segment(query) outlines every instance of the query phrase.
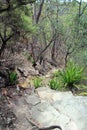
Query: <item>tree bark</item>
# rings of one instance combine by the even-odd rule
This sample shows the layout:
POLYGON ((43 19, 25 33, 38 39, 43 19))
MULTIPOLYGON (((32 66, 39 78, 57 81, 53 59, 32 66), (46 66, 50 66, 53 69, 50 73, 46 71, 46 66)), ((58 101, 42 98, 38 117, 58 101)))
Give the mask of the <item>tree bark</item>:
POLYGON ((6 46, 8 41, 15 35, 13 34, 11 35, 6 38, 6 31, 4 34, 4 38, 1 34, 0 32, 0 37, 2 41, 2 45, 0 49, 0 58, 2 54, 2 53, 4 50, 6 46))
POLYGON ((38 24, 42 10, 44 2, 44 0, 42 0, 40 5, 38 13, 36 19, 36 24, 38 24))
POLYGON ((54 41, 53 44, 51 52, 51 58, 54 62, 55 60, 55 53, 56 49, 55 51, 56 41, 54 41))

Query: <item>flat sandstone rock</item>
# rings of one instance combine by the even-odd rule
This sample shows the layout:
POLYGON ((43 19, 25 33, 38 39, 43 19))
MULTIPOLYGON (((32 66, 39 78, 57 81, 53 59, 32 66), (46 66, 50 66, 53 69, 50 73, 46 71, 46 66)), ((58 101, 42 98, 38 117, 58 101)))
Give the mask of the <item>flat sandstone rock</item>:
MULTIPOLYGON (((49 89, 51 88, 45 87, 41 87, 43 88, 39 88, 35 91, 37 91, 37 94, 31 95, 26 95, 25 100, 25 102, 21 100, 21 106, 20 104, 20 100, 18 101, 17 108, 15 104, 15 112, 20 121, 24 122, 23 121, 28 123, 28 121, 32 120, 32 122, 40 128, 47 127, 55 125, 58 125, 62 127, 62 130, 87 130, 87 97, 79 96, 73 96, 71 92, 59 92, 49 89), (21 120, 19 117, 20 115, 24 115, 23 116, 23 119, 22 116, 21 116, 21 120), (19 111, 20 109, 20 113, 19 115, 19 111), (18 105, 19 103, 19 107, 18 105)), ((29 123, 29 126, 27 123, 27 130, 33 130, 33 125, 31 128, 29 123)), ((19 130, 17 127, 16 130, 19 130)), ((23 129, 24 130, 24 127, 22 127, 23 129)), ((58 127, 57 129, 59 130, 58 127)))

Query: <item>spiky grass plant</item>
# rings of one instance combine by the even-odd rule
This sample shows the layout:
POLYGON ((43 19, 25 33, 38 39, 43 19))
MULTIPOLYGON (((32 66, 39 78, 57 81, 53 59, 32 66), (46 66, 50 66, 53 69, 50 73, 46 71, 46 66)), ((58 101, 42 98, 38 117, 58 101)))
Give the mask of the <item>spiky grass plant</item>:
POLYGON ((33 81, 34 87, 36 88, 41 87, 42 83, 42 79, 38 77, 35 77, 33 81))
POLYGON ((51 89, 58 90, 63 90, 63 86, 61 80, 57 77, 52 78, 49 82, 49 84, 48 84, 51 89))
POLYGON ((75 64, 72 60, 68 62, 66 67, 65 70, 61 71, 60 74, 62 78, 62 81, 66 87, 71 88, 75 87, 74 86, 74 84, 80 83, 78 82, 82 79, 83 69, 83 68, 76 64, 75 64))
POLYGON ((18 77, 16 72, 14 72, 10 71, 9 74, 9 84, 12 85, 16 84, 17 83, 17 79, 18 77))

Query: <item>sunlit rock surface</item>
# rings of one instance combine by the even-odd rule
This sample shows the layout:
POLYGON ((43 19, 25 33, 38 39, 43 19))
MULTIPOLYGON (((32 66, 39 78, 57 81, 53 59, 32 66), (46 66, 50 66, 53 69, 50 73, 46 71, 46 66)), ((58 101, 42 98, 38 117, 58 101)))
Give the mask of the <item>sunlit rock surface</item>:
POLYGON ((20 123, 21 125, 18 124, 18 128, 17 126, 16 130, 22 129, 21 130, 27 129, 28 130, 33 130, 33 127, 29 121, 30 120, 31 120, 35 123, 34 124, 41 128, 44 127, 48 127, 54 125, 58 125, 62 127, 62 130, 87 130, 87 97, 77 96, 73 96, 71 92, 60 92, 49 89, 51 88, 45 87, 41 87, 43 88, 39 88, 36 90, 36 94, 29 95, 27 94, 21 99, 19 99, 18 103, 14 107, 15 112, 20 121, 20 123), (24 125, 26 123, 26 126, 22 125, 21 121, 24 125), (20 118, 21 116, 21 120, 20 118), (20 125, 20 129, 19 127, 20 125))

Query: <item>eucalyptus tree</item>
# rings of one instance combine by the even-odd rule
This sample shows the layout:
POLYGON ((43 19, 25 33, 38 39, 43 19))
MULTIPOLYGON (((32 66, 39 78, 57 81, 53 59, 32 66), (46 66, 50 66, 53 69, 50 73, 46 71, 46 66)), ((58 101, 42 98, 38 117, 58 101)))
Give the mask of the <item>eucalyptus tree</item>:
POLYGON ((79 1, 74 1, 74 5, 76 9, 75 16, 73 20, 73 31, 72 29, 73 40, 75 44, 75 53, 74 55, 76 59, 79 63, 84 64, 86 65, 87 57, 87 48, 86 50, 87 46, 87 2, 85 2, 81 0, 79 1))
MULTIPOLYGON (((39 21, 37 25, 38 25, 38 35, 39 35, 38 39, 40 50, 37 56, 36 61, 39 59, 43 58, 44 56, 48 57, 46 56, 50 57, 50 59, 52 60, 51 64, 53 61, 55 65, 56 63, 56 58, 58 54, 57 55, 57 50, 61 40, 60 40, 62 37, 63 32, 62 28, 62 24, 58 17, 59 13, 58 15, 59 11, 59 6, 60 4, 58 0, 53 0, 47 1, 48 0, 44 1, 43 8, 41 12, 42 12, 40 16, 40 17, 39 21), (51 54, 51 58, 50 56, 51 54)), ((37 1, 36 4, 36 6, 34 6, 34 10, 36 10, 35 12, 37 12, 37 7, 38 8, 40 9, 40 6, 43 1, 41 2, 42 1, 37 1)), ((34 15, 35 17, 38 16, 38 13, 34 15)))
MULTIPOLYGON (((64 58, 66 65, 68 58, 74 57, 73 58, 77 56, 79 52, 86 52, 87 40, 87 36, 86 38, 87 32, 87 3, 82 1, 83 0, 77 1, 75 0, 71 1, 61 2, 57 0, 49 0, 51 1, 46 0, 45 2, 44 0, 44 4, 41 16, 40 17, 38 25, 38 33, 39 37, 38 39, 41 44, 42 42, 41 50, 38 57, 40 58, 40 56, 46 54, 55 62, 60 59, 60 61, 64 58), (85 49, 85 50, 83 49, 84 47, 85 49), (49 51, 49 55, 48 53, 49 51)), ((80 56, 81 58, 81 53, 80 56)), ((40 3, 39 4, 40 6, 40 3)), ((86 56, 86 53, 85 54, 86 56)))

